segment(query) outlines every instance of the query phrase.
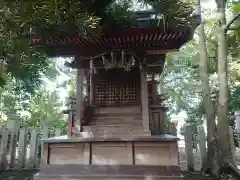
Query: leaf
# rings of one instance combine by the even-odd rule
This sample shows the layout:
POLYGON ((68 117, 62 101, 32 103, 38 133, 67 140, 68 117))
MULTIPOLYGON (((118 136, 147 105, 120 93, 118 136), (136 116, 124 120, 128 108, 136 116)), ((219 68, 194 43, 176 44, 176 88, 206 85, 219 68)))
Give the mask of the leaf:
POLYGON ((238 3, 234 3, 232 6, 232 8, 233 12, 238 13, 236 12, 240 12, 240 4, 238 3))

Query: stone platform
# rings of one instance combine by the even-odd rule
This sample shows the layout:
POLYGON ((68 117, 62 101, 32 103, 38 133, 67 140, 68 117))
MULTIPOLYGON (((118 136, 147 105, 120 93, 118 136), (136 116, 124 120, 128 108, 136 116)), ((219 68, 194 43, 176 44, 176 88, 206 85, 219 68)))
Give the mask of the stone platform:
POLYGON ((40 174, 35 175, 35 180, 182 180, 183 178, 180 172, 179 167, 175 166, 149 166, 127 165, 48 165, 41 168, 40 174))
POLYGON ((178 137, 165 134, 164 135, 154 136, 133 137, 123 138, 124 137, 116 138, 109 137, 103 138, 90 137, 86 138, 62 137, 52 138, 44 140, 44 149, 41 168, 39 174, 35 176, 36 180, 61 180, 65 179, 76 180, 86 180, 91 179, 102 180, 106 179, 110 180, 123 180, 127 179, 132 180, 139 179, 149 180, 172 179, 183 179, 180 172, 177 141, 178 137))

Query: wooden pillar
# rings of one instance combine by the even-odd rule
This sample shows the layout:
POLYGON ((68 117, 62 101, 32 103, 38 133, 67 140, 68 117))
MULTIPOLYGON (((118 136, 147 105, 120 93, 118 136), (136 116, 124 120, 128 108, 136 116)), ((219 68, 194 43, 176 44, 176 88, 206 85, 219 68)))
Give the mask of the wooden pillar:
POLYGON ((76 125, 74 125, 79 127, 77 127, 81 132, 81 123, 83 108, 83 102, 84 94, 83 96, 84 80, 84 69, 78 69, 77 72, 77 82, 76 99, 76 106, 75 121, 76 125))
POLYGON ((167 110, 163 107, 161 107, 160 114, 159 122, 160 120, 159 124, 160 122, 160 134, 165 134, 166 133, 165 130, 165 117, 166 119, 165 114, 165 110, 167 110))
POLYGON ((156 102, 157 98, 157 93, 158 95, 157 90, 157 84, 155 80, 153 80, 152 85, 152 98, 153 102, 156 102))
POLYGON ((69 101, 69 106, 68 111, 69 109, 68 116, 68 135, 69 137, 73 135, 73 131, 74 121, 73 123, 74 119, 73 116, 74 106, 74 102, 71 98, 69 101))
POLYGON ((89 84, 90 82, 89 87, 90 85, 89 101, 90 105, 94 104, 93 103, 93 97, 94 99, 93 95, 93 91, 94 93, 93 88, 93 61, 91 58, 90 63, 90 79, 89 84))
POLYGON ((147 78, 147 74, 145 68, 141 63, 140 65, 141 81, 141 99, 142 111, 143 127, 145 132, 149 132, 150 131, 149 124, 149 113, 148 96, 148 91, 147 78))

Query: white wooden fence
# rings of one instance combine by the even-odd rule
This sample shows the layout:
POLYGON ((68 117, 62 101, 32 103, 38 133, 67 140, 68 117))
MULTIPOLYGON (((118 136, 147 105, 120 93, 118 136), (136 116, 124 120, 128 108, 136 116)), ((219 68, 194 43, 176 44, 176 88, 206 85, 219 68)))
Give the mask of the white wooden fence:
POLYGON ((11 120, 10 123, 0 129, 0 171, 4 170, 13 169, 31 169, 38 168, 40 164, 41 154, 42 145, 41 138, 45 138, 55 136, 61 136, 61 129, 57 128, 55 130, 51 130, 46 126, 42 132, 40 129, 34 128, 18 128, 15 123, 11 124, 11 120))
MULTIPOLYGON (((15 125, 14 121, 9 121, 6 127, 0 128, 0 170, 17 169, 29 169, 38 168, 40 164, 41 154, 41 138, 45 138, 54 136, 58 136, 62 135, 62 130, 58 128, 53 130, 46 127, 41 131, 35 128, 19 128, 15 125)), ((206 161, 206 150, 207 152, 206 143, 206 136, 203 127, 199 127, 197 134, 198 140, 197 147, 199 148, 194 148, 193 134, 192 127, 188 126, 185 133, 185 146, 179 148, 179 160, 180 166, 183 171, 190 170, 200 171, 206 161)), ((235 162, 240 165, 240 152, 237 148, 237 152, 233 152, 235 162)), ((175 136, 176 132, 176 128, 171 128, 174 130, 172 132, 175 136)), ((230 129, 230 134, 233 134, 231 126, 230 129)))
MULTIPOLYGON (((197 134, 197 143, 194 145, 196 146, 194 149, 193 127, 189 126, 187 126, 185 130, 184 141, 184 146, 179 147, 179 160, 180 166, 182 171, 192 170, 199 171, 203 168, 205 163, 207 163, 207 148, 206 143, 207 145, 206 139, 206 135, 203 127, 198 127, 197 134)), ((232 154, 233 158, 233 162, 238 166, 240 166, 240 152, 239 148, 235 148, 233 137, 233 132, 232 127, 229 127, 230 136, 230 140, 232 147, 233 151, 232 154)))

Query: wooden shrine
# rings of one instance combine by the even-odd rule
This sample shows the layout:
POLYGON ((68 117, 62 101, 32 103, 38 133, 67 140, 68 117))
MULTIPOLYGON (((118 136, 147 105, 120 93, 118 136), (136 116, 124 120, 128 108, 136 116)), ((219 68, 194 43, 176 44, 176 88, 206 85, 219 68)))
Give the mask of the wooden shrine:
MULTIPOLYGON (((77 83, 76 98, 70 103, 68 127, 68 136, 52 138, 44 140, 44 146, 42 166, 39 174, 34 177, 39 180, 62 179, 80 180, 95 179, 123 180, 129 179, 152 179, 156 180, 163 179, 183 179, 179 169, 178 154, 177 137, 165 133, 165 121, 164 119, 166 108, 162 103, 163 99, 158 93, 159 74, 163 71, 166 53, 179 50, 182 45, 191 40, 195 27, 190 28, 169 30, 164 31, 157 28, 149 27, 123 28, 123 29, 94 38, 89 38, 77 33, 73 35, 65 37, 50 38, 44 41, 38 38, 33 39, 33 44, 41 44, 46 46, 48 51, 49 56, 74 56, 75 58, 71 65, 72 67, 77 69, 77 83)), ((151 14, 143 12, 144 16, 150 16, 151 14)))

